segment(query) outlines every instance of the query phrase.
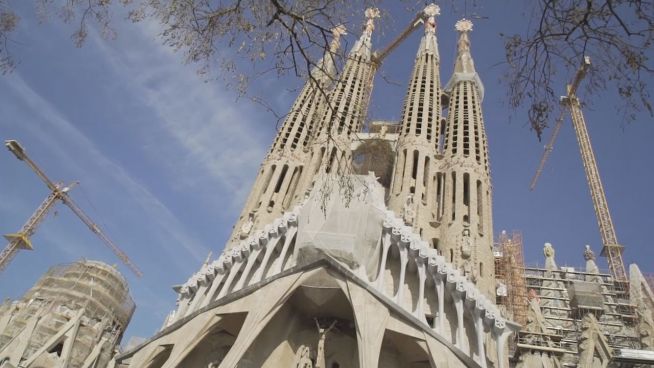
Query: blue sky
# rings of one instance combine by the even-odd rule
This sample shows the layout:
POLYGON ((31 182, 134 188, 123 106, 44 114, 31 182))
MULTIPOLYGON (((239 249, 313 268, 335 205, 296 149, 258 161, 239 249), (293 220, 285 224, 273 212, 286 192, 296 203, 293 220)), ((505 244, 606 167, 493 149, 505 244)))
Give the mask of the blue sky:
MULTIPOLYGON (((195 67, 181 64, 181 57, 160 44, 156 23, 130 24, 115 16, 116 40, 105 41, 92 29, 84 47, 77 49, 70 40, 72 26, 53 21, 39 25, 26 1, 19 10, 22 20, 14 36, 13 53, 20 62, 15 72, 0 78, 0 139, 19 139, 30 155, 54 180, 82 183, 70 195, 143 270, 145 277, 137 280, 63 204, 43 222, 33 239, 35 251, 20 253, 0 277, 0 297, 19 298, 50 266, 84 258, 101 260, 117 266, 127 277, 138 308, 125 337, 153 335, 174 305, 175 297, 170 285, 182 283, 199 267, 209 252, 220 254, 276 128, 276 118, 257 105, 237 96, 217 81, 206 82, 195 73, 195 67)), ((528 185, 540 159, 543 146, 529 130, 523 110, 511 113, 505 103, 504 87, 499 84, 504 50, 498 34, 521 32, 527 25, 506 20, 520 18, 522 2, 498 1, 476 11, 488 19, 476 20, 471 45, 478 72, 486 86, 484 113, 489 140, 494 191, 494 231, 517 229, 523 231, 527 264, 542 263, 542 243, 553 242, 560 265, 583 265, 583 246, 588 243, 599 253, 600 239, 573 130, 568 118, 535 192, 529 192, 528 185)), ((637 261, 645 272, 654 272, 650 230, 654 225, 654 198, 650 189, 654 176, 651 150, 654 128, 651 117, 641 114, 634 123, 624 124, 617 112, 614 92, 609 91, 584 110, 620 242, 626 246, 625 263, 637 261)), ((0 232, 16 232, 49 192, 28 168, 7 151, 0 151, 0 232)), ((419 37, 417 31, 386 60, 376 80, 369 115, 371 119, 398 120, 419 37)), ((289 107, 301 82, 293 77, 279 78, 272 75, 257 80, 253 86, 280 113, 289 107)), ((456 36, 452 26, 464 13, 445 8, 438 20, 442 81, 445 85, 452 70, 456 36)), ((411 14, 391 3, 373 41, 379 48, 402 29, 411 14)), ((570 76, 560 74, 559 90, 570 76)), ((351 31, 347 41, 351 46, 356 31, 351 31)))

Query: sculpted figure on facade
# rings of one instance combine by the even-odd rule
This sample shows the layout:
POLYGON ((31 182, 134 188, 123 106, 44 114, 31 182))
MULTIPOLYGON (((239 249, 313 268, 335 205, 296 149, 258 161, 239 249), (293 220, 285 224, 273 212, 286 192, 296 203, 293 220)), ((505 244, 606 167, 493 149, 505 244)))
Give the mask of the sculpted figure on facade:
POLYGON ((406 199, 403 211, 404 212, 404 216, 403 216, 406 224, 409 225, 413 225, 416 213, 415 212, 415 205, 413 197, 413 194, 409 193, 406 198, 406 199))
POLYGON ((247 238, 250 233, 252 229, 254 224, 253 219, 254 221, 254 213, 250 212, 248 216, 248 220, 242 225, 240 235, 241 239, 243 239, 247 238))
POLYGON ((546 257, 545 262, 545 268, 548 270, 556 270, 557 268, 556 263, 554 258, 555 256, 555 251, 551 243, 545 243, 543 250, 544 256, 546 257))
POLYGON ((470 281, 476 282, 477 278, 477 274, 473 269, 471 257, 472 257, 472 241, 469 228, 464 228, 460 237, 459 240, 461 256, 463 260, 462 268, 463 268, 464 274, 470 281))
POLYGON ((321 326, 317 319, 315 321, 318 331, 319 337, 318 341, 317 350, 316 363, 315 368, 326 368, 325 353, 325 342, 327 334, 335 327, 337 321, 335 319, 327 329, 321 326))
POLYGON ((584 258, 586 261, 586 272, 589 273, 597 274, 599 273, 599 269, 595 261, 596 258, 594 253, 590 247, 590 245, 586 245, 585 247, 584 254, 584 258))
POLYGON ((382 125, 380 129, 379 136, 380 139, 384 139, 386 136, 387 131, 388 129, 386 125, 382 125))
POLYGON ((313 368, 313 361, 311 360, 310 353, 310 349, 309 347, 305 345, 301 345, 297 352, 296 357, 296 362, 293 368, 313 368))

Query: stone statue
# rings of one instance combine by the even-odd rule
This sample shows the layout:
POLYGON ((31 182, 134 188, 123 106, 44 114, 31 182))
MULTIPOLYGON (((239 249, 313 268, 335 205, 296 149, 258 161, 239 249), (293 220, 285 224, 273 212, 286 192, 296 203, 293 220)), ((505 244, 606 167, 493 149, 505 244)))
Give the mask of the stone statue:
POLYGON ((249 234, 254 224, 253 222, 254 216, 253 212, 248 215, 248 219, 241 227, 241 231, 240 235, 241 239, 246 239, 249 234))
POLYGON ((546 258, 545 263, 545 268, 548 270, 556 270, 557 268, 556 263, 554 258, 555 254, 555 251, 551 243, 545 243, 543 250, 543 252, 546 258))
POLYGON ((464 228, 462 232, 461 247, 461 252, 462 256, 464 259, 468 259, 471 257, 472 249, 472 240, 470 236, 470 231, 468 228, 464 228))
MULTIPOLYGON (((591 250, 590 245, 586 245, 585 248, 584 253, 584 257, 586 261, 586 272, 589 273, 593 274, 597 274, 599 273, 599 269, 595 261, 595 255, 593 251, 591 250)), ((588 281, 592 281, 595 279, 590 279, 592 280, 586 280, 588 281)), ((597 280, 600 281, 601 283, 601 280, 597 280)))
POLYGON ((459 239, 459 244, 461 255, 463 262, 462 267, 464 275, 471 281, 476 282, 478 276, 476 270, 474 270, 471 262, 472 250, 472 240, 470 236, 470 231, 468 228, 464 228, 461 235, 459 239))
POLYGON ((405 222, 409 225, 413 225, 414 220, 415 216, 415 210, 414 205, 413 194, 409 193, 406 198, 406 199, 403 211, 404 213, 404 217, 403 215, 405 222))
POLYGON ((309 347, 305 345, 301 345, 298 350, 296 354, 296 362, 293 368, 313 368, 313 361, 311 360, 309 347))
POLYGON ((328 328, 324 328, 320 326, 320 324, 316 318, 315 321, 318 331, 319 337, 317 351, 316 361, 315 368, 326 368, 325 353, 325 345, 326 335, 333 329, 336 324, 337 320, 334 320, 328 328))
POLYGON ((586 261, 593 260, 594 262, 595 258, 596 260, 595 255, 590 246, 591 245, 585 245, 584 256, 584 257, 586 261))
POLYGON ((388 128, 386 125, 382 125, 379 132, 379 138, 383 139, 386 136, 388 128))

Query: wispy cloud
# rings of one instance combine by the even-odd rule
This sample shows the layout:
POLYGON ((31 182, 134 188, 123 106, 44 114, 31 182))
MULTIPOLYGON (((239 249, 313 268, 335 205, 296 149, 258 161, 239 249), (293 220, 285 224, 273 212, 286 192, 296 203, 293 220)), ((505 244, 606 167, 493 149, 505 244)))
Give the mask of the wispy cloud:
POLYGON ((111 65, 114 71, 129 88, 160 120, 156 123, 180 146, 181 150, 168 150, 160 145, 149 145, 148 149, 151 155, 162 158, 170 170, 176 172, 174 185, 190 188, 207 187, 207 181, 214 182, 233 195, 226 201, 222 197, 221 202, 234 210, 242 203, 250 187, 242 185, 252 178, 267 146, 264 142, 270 139, 261 132, 273 131, 274 124, 257 128, 255 121, 265 118, 265 114, 253 112, 251 104, 238 104, 232 92, 224 90, 219 83, 202 83, 192 67, 181 65, 181 56, 153 40, 160 31, 154 22, 146 21, 140 25, 126 25, 134 28, 119 30, 119 34, 130 34, 129 45, 119 45, 105 42, 96 33, 90 37, 91 43, 101 51, 103 59, 111 65))
MULTIPOLYGON (((104 173, 108 176, 129 195, 128 199, 135 201, 145 212, 150 220, 159 227, 157 230, 165 233, 171 239, 160 244, 172 254, 178 254, 181 247, 198 262, 202 261, 209 249, 200 244, 184 227, 170 210, 142 184, 132 177, 123 167, 116 163, 99 151, 93 142, 62 115, 60 111, 25 83, 19 75, 15 75, 8 79, 6 84, 13 92, 17 96, 30 107, 30 110, 54 129, 43 130, 38 124, 25 124, 24 129, 29 130, 52 155, 59 157, 70 166, 75 167, 74 171, 79 172, 85 171, 80 162, 84 160, 104 168, 104 173), (58 132, 57 139, 53 139, 51 131, 58 132)), ((107 191, 111 188, 102 188, 107 191)))

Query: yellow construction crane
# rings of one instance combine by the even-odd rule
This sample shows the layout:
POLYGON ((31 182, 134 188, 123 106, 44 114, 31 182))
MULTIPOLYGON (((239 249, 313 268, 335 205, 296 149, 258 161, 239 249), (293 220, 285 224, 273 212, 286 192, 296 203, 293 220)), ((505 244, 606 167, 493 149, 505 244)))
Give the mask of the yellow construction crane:
MULTIPOLYGON (((567 86, 567 96, 561 97, 561 103, 570 111, 572 123, 575 131, 587 180, 596 214, 603 246, 601 255, 607 258, 610 271, 615 280, 621 283, 627 283, 627 276, 622 256, 624 247, 618 243, 617 237, 610 213, 606 197, 601 180, 596 160, 579 100, 576 95, 576 91, 581 81, 585 76, 590 65, 590 57, 585 57, 582 65, 575 75, 572 83, 567 86)), ((538 169, 531 183, 531 190, 535 187, 536 182, 553 147, 554 142, 563 122, 562 114, 554 128, 552 137, 547 145, 538 169)))
POLYGON ((20 249, 33 249, 30 238, 35 232, 37 227, 57 201, 59 200, 68 206, 81 220, 94 233, 110 248, 113 253, 121 259, 124 264, 139 277, 143 276, 141 272, 138 268, 121 249, 116 246, 79 206, 78 207, 68 194, 73 185, 66 186, 56 183, 49 179, 43 171, 29 158, 21 145, 16 140, 7 140, 5 143, 6 147, 20 160, 26 163, 45 183, 51 192, 45 200, 37 209, 24 225, 18 233, 4 235, 9 242, 0 254, 0 272, 3 271, 20 249))

